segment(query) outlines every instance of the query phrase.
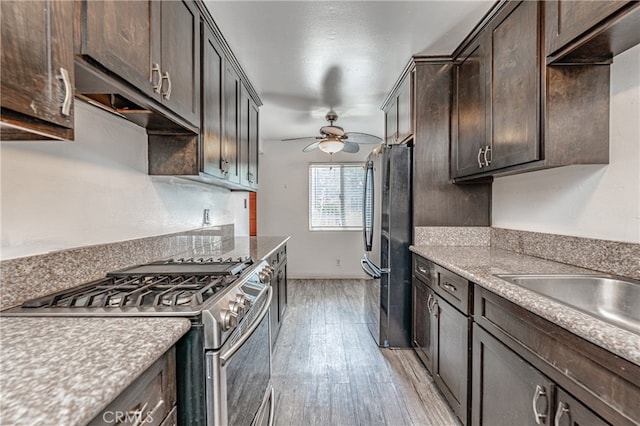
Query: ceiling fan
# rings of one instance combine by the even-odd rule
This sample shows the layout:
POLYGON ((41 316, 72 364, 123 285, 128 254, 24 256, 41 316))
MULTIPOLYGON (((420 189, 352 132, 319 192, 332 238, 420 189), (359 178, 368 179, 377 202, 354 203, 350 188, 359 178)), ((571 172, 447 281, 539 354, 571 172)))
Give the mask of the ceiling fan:
POLYGON ((321 150, 331 155, 340 151, 351 153, 357 153, 360 149, 359 144, 377 144, 382 142, 381 138, 370 134, 357 132, 345 132, 343 128, 333 124, 339 117, 332 109, 325 117, 330 125, 321 127, 319 131, 320 136, 316 136, 282 139, 284 141, 305 140, 314 141, 304 148, 302 152, 308 152, 319 148, 321 150))

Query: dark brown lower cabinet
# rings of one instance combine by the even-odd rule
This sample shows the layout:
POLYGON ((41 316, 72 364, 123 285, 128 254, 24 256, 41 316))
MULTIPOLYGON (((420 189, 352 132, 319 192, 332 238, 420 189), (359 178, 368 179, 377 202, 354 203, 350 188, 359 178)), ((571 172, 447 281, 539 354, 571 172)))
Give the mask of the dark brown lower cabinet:
POLYGON ((435 321, 432 320, 432 315, 428 308, 429 304, 433 300, 434 294, 432 290, 420 280, 413 278, 413 296, 412 300, 413 306, 413 316, 412 339, 414 348, 418 356, 429 371, 433 371, 435 352, 435 321))
POLYGON ((473 329, 472 424, 490 426, 533 425, 607 425, 603 420, 514 352, 475 323, 473 329))
POLYGON ((460 312, 445 300, 436 295, 432 307, 432 314, 435 320, 436 353, 432 373, 436 382, 455 413, 464 425, 468 424, 468 406, 469 352, 471 328, 471 319, 460 312))
MULTIPOLYGON (((430 372, 442 393, 464 426, 468 424, 469 412, 470 343, 472 318, 460 311, 445 299, 433 288, 422 280, 428 280, 437 289, 444 276, 436 266, 419 258, 414 256, 412 335, 414 349, 421 360, 430 372)), ((468 292, 468 286, 463 289, 468 292)))

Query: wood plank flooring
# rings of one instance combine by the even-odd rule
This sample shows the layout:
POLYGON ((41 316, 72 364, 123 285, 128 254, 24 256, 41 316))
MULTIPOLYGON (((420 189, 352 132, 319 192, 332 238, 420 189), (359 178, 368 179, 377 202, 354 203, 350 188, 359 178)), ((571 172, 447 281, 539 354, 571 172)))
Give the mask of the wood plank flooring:
POLYGON ((289 280, 288 307, 274 351, 273 364, 273 382, 276 393, 276 425, 304 426, 309 425, 416 425, 435 426, 460 425, 435 386, 433 381, 412 350, 379 349, 368 331, 364 318, 364 280, 289 280))

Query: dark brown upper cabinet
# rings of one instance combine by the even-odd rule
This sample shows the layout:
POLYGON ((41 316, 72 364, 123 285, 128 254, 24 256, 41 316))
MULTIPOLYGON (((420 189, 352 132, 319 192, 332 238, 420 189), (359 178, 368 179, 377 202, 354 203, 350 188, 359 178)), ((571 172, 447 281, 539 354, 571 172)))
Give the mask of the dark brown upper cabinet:
POLYGON ((199 62, 200 58, 199 39, 199 28, 200 16, 194 3, 185 1, 125 1, 106 0, 83 2, 81 55, 92 63, 96 63, 144 94, 165 106, 192 124, 197 124, 199 120, 199 62))
POLYGON ((240 81, 234 69, 227 63, 223 77, 223 144, 222 149, 224 178, 233 183, 240 183, 239 152, 240 120, 239 112, 240 106, 240 81))
POLYGON ((489 143, 490 137, 488 133, 486 82, 489 63, 489 56, 485 51, 487 44, 478 39, 467 48, 460 56, 460 61, 455 71, 456 75, 454 81, 455 86, 452 109, 452 140, 457 142, 452 144, 452 172, 454 176, 462 176, 475 173, 486 161, 483 156, 489 143))
POLYGON ((210 176, 220 178, 224 177, 222 126, 222 82, 224 58, 222 51, 216 39, 208 26, 203 23, 202 54, 202 99, 201 103, 202 111, 201 131, 202 157, 201 171, 210 176))
POLYGON ((30 140, 63 139, 72 140, 74 136, 73 92, 74 84, 73 45, 73 29, 71 24, 74 5, 70 2, 20 1, 1 1, 0 6, 1 97, 0 132, 0 140, 30 140))
MULTIPOLYGON (((256 190, 258 177, 257 160, 258 124, 258 111, 259 99, 232 54, 222 35, 204 7, 200 11, 202 19, 200 23, 199 60, 200 98, 199 135, 166 135, 160 132, 149 135, 149 169, 151 174, 168 175, 180 175, 202 182, 234 190, 256 190)), ((203 7, 199 2, 195 4, 203 7)))
POLYGON ((498 14, 484 33, 464 51, 458 62, 454 114, 454 146, 452 150, 452 175, 458 177, 520 164, 536 160, 540 158, 540 54, 538 21, 541 7, 538 2, 511 3, 498 14))
POLYGON ((240 182, 243 186, 257 190, 258 146, 258 110, 256 105, 249 95, 244 85, 241 90, 240 107, 240 128, 239 149, 240 159, 239 163, 240 171, 240 182))
POLYGON ((546 3, 529 1, 504 2, 494 13, 482 29, 455 54, 456 74, 452 123, 451 174, 455 181, 482 180, 492 177, 572 164, 608 164, 609 100, 609 69, 607 64, 557 64, 546 66, 543 22, 546 3))
POLYGON ((635 45, 640 42, 640 3, 636 1, 595 1, 553 0, 545 2, 545 40, 547 63, 588 63, 610 61, 612 57, 635 45))
POLYGON ((407 140, 413 133, 413 107, 412 103, 413 99, 413 73, 410 73, 405 76, 391 96, 391 97, 385 104, 384 113, 385 111, 385 142, 387 145, 392 144, 401 143, 407 140))

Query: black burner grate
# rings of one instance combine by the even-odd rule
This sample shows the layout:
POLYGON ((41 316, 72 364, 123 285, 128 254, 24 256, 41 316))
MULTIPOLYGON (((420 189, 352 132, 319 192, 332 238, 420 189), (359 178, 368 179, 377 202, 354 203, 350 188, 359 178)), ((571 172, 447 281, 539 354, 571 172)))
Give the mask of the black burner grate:
POLYGON ((25 302, 22 306, 26 308, 59 307, 71 308, 76 307, 88 308, 95 307, 107 308, 144 307, 177 307, 182 306, 196 308, 200 306, 219 291, 227 287, 236 277, 231 276, 209 275, 133 275, 131 276, 112 276, 95 281, 83 286, 25 302))

